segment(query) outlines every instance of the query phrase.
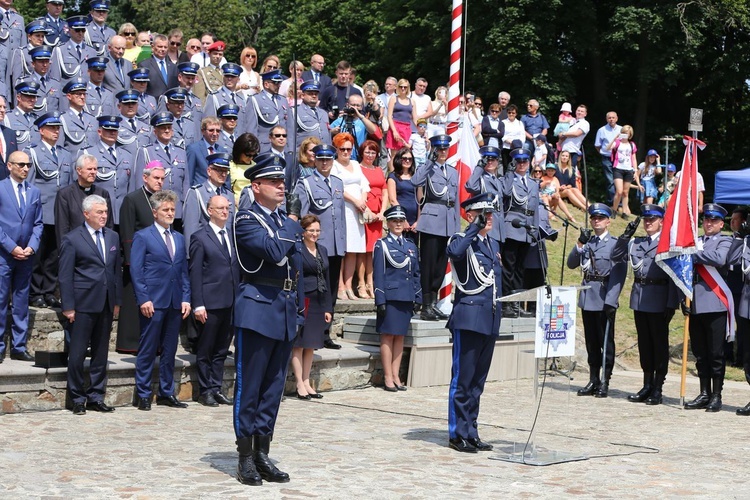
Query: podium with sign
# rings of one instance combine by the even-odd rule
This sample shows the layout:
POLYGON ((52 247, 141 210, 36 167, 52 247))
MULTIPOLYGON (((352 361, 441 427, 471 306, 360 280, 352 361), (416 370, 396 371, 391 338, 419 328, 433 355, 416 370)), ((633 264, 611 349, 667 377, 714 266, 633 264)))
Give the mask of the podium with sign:
MULTIPOLYGON (((531 410, 528 433, 521 439, 516 439, 502 450, 496 447, 497 452, 489 458, 510 462, 541 466, 589 459, 586 455, 555 450, 541 446, 536 439, 536 433, 541 422, 545 420, 542 413, 542 399, 548 375, 546 368, 547 364, 552 358, 571 357, 575 355, 576 320, 578 291, 588 287, 574 286, 543 286, 503 297, 502 302, 536 302, 534 358, 535 357, 533 380, 533 403, 529 402, 527 409, 531 410)), ((552 394, 562 396, 564 401, 558 402, 555 411, 558 418, 567 418, 570 412, 564 409, 569 408, 570 386, 570 379, 565 377, 563 390, 552 394)), ((517 380, 529 375, 518 373, 517 380)))

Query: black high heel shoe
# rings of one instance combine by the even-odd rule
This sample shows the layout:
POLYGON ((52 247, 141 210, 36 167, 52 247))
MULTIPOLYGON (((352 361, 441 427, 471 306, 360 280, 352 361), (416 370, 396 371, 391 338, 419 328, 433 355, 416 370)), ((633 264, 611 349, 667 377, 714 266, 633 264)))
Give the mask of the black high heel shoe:
POLYGON ((296 392, 296 397, 301 400, 306 400, 308 401, 312 399, 311 395, 307 394, 308 395, 302 395, 298 393, 300 392, 296 392))

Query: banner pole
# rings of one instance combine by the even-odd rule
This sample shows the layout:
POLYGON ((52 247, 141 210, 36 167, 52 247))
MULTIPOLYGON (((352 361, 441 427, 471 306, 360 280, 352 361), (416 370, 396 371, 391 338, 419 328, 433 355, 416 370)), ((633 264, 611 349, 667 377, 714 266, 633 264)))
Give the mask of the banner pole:
MULTIPOLYGON (((680 397, 680 406, 684 408, 685 401, 686 387, 687 364, 688 358, 689 327, 690 316, 685 316, 683 336, 683 346, 682 359, 681 374, 680 397)), ((686 306, 689 310, 691 303, 691 299, 686 299, 686 306)))

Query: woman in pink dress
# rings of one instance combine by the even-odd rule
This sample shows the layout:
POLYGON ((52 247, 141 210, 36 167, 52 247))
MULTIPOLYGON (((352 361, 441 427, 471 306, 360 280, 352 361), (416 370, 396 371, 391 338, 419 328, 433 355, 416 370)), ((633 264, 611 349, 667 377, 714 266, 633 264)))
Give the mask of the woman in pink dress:
POLYGON ((366 249, 365 254, 358 254, 357 267, 358 284, 357 291, 360 298, 374 299, 373 278, 373 266, 372 255, 375 243, 382 237, 384 213, 389 204, 385 177, 382 169, 376 163, 380 149, 377 143, 371 140, 367 140, 360 146, 359 155, 361 161, 360 165, 362 172, 369 182, 370 190, 367 194, 367 206, 373 214, 373 220, 365 225, 366 249))
MULTIPOLYGON (((389 99, 388 104, 387 117, 389 124, 389 129, 386 138, 386 146, 390 152, 389 157, 392 159, 395 152, 404 147, 408 146, 408 142, 411 135, 411 130, 412 124, 416 127, 416 108, 414 100, 410 96, 410 86, 409 81, 405 79, 400 79, 397 84, 396 94, 389 99)), ((393 168, 390 160, 389 162, 389 169, 393 168)))

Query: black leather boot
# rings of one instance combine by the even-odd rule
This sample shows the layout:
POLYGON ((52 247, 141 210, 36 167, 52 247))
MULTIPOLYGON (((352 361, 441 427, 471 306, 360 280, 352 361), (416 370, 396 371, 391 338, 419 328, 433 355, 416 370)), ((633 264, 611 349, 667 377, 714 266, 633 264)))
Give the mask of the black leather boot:
POLYGON ((268 456, 270 447, 271 435, 257 435, 253 437, 253 457, 255 465, 262 479, 271 482, 285 483, 291 481, 288 474, 279 470, 271 461, 268 456))
POLYGON ((663 385, 665 381, 666 377, 666 373, 659 373, 657 372, 654 377, 654 385, 650 395, 645 402, 646 405, 658 405, 662 403, 663 396, 662 393, 663 385))
POLYGON ((706 412, 717 412, 721 410, 722 404, 723 377, 714 377, 712 391, 710 400, 706 408, 706 412))
POLYGON ((249 485, 262 485, 262 479, 260 475, 257 471, 253 459, 253 452, 252 437, 242 438, 237 440, 237 447, 239 454, 239 460, 237 472, 237 478, 241 483, 249 485))
POLYGON ((519 301, 518 305, 519 309, 519 316, 522 318, 531 318, 535 317, 535 313, 527 310, 525 306, 525 304, 530 304, 528 303, 520 303, 519 301))
POLYGON ((503 302, 502 305, 502 317, 505 318, 513 318, 517 317, 517 314, 513 307, 513 303, 509 302, 503 302))
POLYGON ((590 378, 588 384, 582 388, 577 391, 577 396, 589 396, 594 394, 598 389, 601 383, 599 376, 599 368, 590 367, 590 378))
POLYGON ((736 414, 740 416, 750 416, 750 403, 749 403, 743 407, 736 410, 736 414))
POLYGON ((628 395, 628 400, 632 402, 643 402, 647 400, 650 395, 653 388, 653 380, 654 378, 653 373, 644 373, 643 378, 643 386, 636 394, 628 395))
POLYGON ((427 321, 438 321, 439 319, 432 307, 433 302, 431 293, 427 293, 423 295, 423 304, 420 315, 420 319, 427 321))
POLYGON ((710 399, 711 389, 711 379, 703 377, 700 380, 700 394, 693 400, 687 403, 685 403, 684 408, 687 409, 703 409, 707 407, 709 403, 710 399))
POLYGON ((604 379, 597 390, 594 394, 594 398, 608 398, 608 390, 610 375, 606 375, 604 379))
POLYGON ((438 308, 436 299, 435 301, 434 299, 431 305, 433 311, 439 320, 447 320, 450 316, 444 313, 438 308))

